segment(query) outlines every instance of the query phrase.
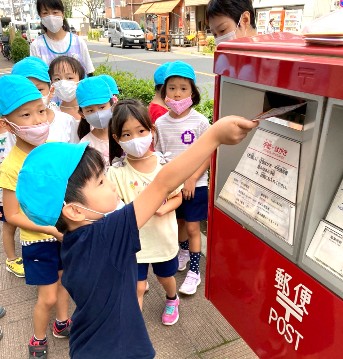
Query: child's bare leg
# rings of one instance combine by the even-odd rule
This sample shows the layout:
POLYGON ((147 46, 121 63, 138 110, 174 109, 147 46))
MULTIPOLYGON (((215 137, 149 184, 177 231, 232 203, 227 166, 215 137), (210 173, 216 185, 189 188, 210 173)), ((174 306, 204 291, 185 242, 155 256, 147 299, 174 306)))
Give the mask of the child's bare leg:
POLYGON ((142 310, 143 304, 143 299, 146 288, 147 282, 147 280, 137 281, 137 292, 138 302, 141 310, 142 310))
POLYGON ((168 277, 162 277, 156 276, 158 280, 163 287, 165 291, 168 298, 174 298, 176 295, 176 281, 174 276, 168 277))
POLYGON ((17 257, 16 253, 15 252, 15 243, 14 239, 16 228, 16 227, 12 225, 7 222, 3 222, 3 245, 4 249, 7 259, 11 261, 16 259, 17 257))
POLYGON ((65 288, 63 286, 61 282, 61 278, 63 271, 59 271, 59 279, 57 283, 58 285, 57 290, 56 311, 56 319, 60 321, 64 321, 68 319, 69 317, 68 311, 69 307, 69 294, 65 288))
POLYGON ((196 221, 198 222, 185 222, 186 231, 188 236, 189 246, 189 251, 192 252, 196 252, 196 253, 201 251, 201 238, 200 225, 200 221, 196 221))
POLYGON ((33 317, 34 334, 37 339, 44 339, 46 336, 47 329, 50 319, 51 309, 56 305, 57 299, 58 286, 58 282, 48 285, 42 285, 38 286, 38 296, 37 301, 34 308, 33 317))

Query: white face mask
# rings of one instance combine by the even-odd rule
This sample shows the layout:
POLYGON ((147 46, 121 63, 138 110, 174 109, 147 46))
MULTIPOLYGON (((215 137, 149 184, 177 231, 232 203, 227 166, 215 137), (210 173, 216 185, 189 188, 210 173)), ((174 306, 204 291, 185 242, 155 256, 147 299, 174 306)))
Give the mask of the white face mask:
MULTIPOLYGON (((93 210, 83 206, 75 204, 72 204, 75 206, 91 212, 94 213, 102 215, 105 217, 106 217, 117 210, 118 210, 124 207, 125 205, 125 204, 120 198, 120 201, 117 206, 115 210, 108 212, 105 213, 93 210)), ((91 222, 95 222, 99 220, 97 219, 89 219, 85 218, 85 220, 91 222)), ((66 202, 63 202, 64 207, 66 204, 66 202)))
POLYGON ((85 115, 85 118, 89 124, 95 128, 100 129, 104 129, 108 127, 109 122, 112 117, 112 108, 108 108, 108 109, 103 110, 92 113, 88 115, 85 115))
POLYGON ((241 18, 240 16, 240 19, 235 29, 235 30, 232 31, 216 38, 215 39, 215 43, 217 47, 221 42, 226 42, 230 41, 234 39, 236 39, 236 32, 240 24, 241 18))
POLYGON ((53 33, 56 33, 62 28, 63 24, 63 17, 61 16, 49 15, 42 18, 41 19, 42 25, 44 25, 47 29, 53 33))
POLYGON ((55 89, 55 95, 63 101, 66 102, 70 102, 74 100, 76 96, 76 94, 77 82, 70 80, 60 80, 54 83, 53 84, 53 85, 55 89))
POLYGON ((119 141, 119 144, 125 153, 134 157, 139 158, 143 156, 148 150, 152 142, 152 134, 151 132, 146 136, 142 137, 134 138, 131 140, 123 142, 124 141, 119 141))

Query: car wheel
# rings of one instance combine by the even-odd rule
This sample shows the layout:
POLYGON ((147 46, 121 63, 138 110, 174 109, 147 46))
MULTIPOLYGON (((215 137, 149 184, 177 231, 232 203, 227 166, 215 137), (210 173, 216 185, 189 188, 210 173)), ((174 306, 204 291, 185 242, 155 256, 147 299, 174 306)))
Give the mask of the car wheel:
POLYGON ((113 47, 113 43, 111 38, 109 38, 109 42, 111 47, 113 47))
POLYGON ((144 49, 145 47, 145 45, 141 45, 141 49, 144 49))
POLYGON ((123 50, 125 48, 125 44, 123 39, 120 40, 120 45, 123 50))

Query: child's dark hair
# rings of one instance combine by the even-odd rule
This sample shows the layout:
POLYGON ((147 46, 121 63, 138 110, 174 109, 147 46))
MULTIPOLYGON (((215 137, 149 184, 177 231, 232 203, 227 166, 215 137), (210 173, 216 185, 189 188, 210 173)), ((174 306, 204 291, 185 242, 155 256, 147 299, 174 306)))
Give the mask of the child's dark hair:
MULTIPOLYGON (((104 173, 105 169, 105 164, 102 156, 100 152, 95 149, 91 147, 87 146, 83 155, 79 163, 70 178, 69 178, 64 200, 67 204, 70 203, 78 203, 87 206, 86 200, 82 192, 82 190, 86 185, 89 180, 94 177, 98 177, 104 173)), ((60 216, 55 226, 61 233, 65 233, 68 229, 68 225, 64 218, 62 211, 60 216)))
POLYGON ((64 55, 56 57, 50 64, 49 67, 49 75, 51 80, 55 72, 56 68, 65 66, 67 63, 72 69, 73 73, 77 74, 79 77, 80 81, 85 78, 85 70, 81 63, 76 59, 72 57, 64 55))
MULTIPOLYGON (((192 79, 186 78, 190 81, 192 93, 192 99, 193 105, 191 106, 194 106, 200 103, 200 94, 199 90, 192 79)), ((163 86, 162 85, 161 93, 161 97, 164 101, 166 97, 166 88, 169 80, 173 78, 180 77, 178 76, 172 76, 165 80, 165 82, 163 86)))
MULTIPOLYGON (((62 1, 60 0, 37 0, 36 6, 37 12, 41 17, 41 12, 44 10, 52 9, 53 10, 60 10, 64 15, 64 6, 62 1)), ((65 17, 63 20, 63 27, 62 27, 64 31, 70 32, 70 27, 65 17)), ((47 29, 44 25, 40 24, 46 33, 47 29)))
POLYGON ((252 0, 210 0, 207 5, 205 15, 207 20, 215 16, 226 16, 230 18, 238 25, 242 14, 247 10, 250 14, 250 24, 252 28, 256 29, 255 18, 255 13, 252 4, 252 0))
POLYGON ((163 84, 157 84, 159 85, 155 85, 155 92, 159 92, 163 86, 163 84))
POLYGON ((118 101, 113 111, 112 119, 111 119, 108 127, 109 139, 109 159, 111 164, 113 160, 116 157, 120 158, 123 154, 123 150, 113 137, 114 134, 118 140, 121 136, 123 127, 128 118, 132 117, 138 121, 146 129, 150 131, 154 129, 154 125, 152 123, 147 109, 140 101, 132 99, 118 101))
MULTIPOLYGON (((81 106, 80 108, 79 106, 79 112, 81 116, 81 121, 80 119, 79 125, 77 130, 77 134, 80 140, 85 136, 91 131, 91 127, 90 125, 84 117, 81 106)), ((110 105, 113 106, 114 102, 112 98, 109 101, 110 105)))

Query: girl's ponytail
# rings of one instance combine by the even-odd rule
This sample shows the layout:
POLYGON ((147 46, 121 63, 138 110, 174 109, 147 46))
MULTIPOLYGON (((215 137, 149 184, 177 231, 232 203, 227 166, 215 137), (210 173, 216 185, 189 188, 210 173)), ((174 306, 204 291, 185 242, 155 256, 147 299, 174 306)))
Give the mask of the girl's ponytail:
POLYGON ((90 132, 91 130, 90 124, 88 123, 84 117, 81 117, 81 119, 77 130, 77 134, 80 140, 90 132))

